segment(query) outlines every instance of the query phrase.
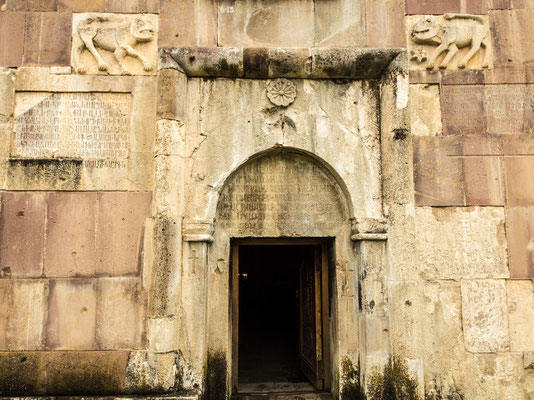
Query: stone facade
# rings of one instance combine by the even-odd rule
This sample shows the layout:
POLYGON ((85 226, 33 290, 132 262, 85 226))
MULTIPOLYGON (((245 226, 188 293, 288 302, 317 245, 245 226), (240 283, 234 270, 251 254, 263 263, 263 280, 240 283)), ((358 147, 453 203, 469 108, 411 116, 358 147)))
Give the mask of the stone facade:
POLYGON ((534 2, 527 0, 264 0, 260 1, 208 0, 0 0, 0 397, 73 396, 165 396, 188 399, 227 399, 234 393, 232 326, 232 240, 247 238, 328 238, 331 252, 329 372, 331 399, 460 399, 471 400, 534 399, 534 96, 533 41, 534 2))

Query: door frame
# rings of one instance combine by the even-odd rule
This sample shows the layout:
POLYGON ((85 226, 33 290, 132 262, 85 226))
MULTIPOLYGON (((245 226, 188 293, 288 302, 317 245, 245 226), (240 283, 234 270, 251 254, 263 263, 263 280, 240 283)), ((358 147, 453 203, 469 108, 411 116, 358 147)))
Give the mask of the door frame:
POLYGON ((329 285, 329 249, 334 247, 331 243, 332 238, 233 238, 231 241, 231 259, 230 292, 231 296, 230 307, 231 347, 232 358, 231 379, 231 393, 234 394, 238 393, 238 378, 239 370, 238 366, 239 334, 239 246, 268 245, 276 245, 281 246, 288 245, 316 245, 321 246, 321 296, 322 346, 324 391, 331 391, 331 363, 330 340, 330 313, 329 304, 330 300, 329 285))

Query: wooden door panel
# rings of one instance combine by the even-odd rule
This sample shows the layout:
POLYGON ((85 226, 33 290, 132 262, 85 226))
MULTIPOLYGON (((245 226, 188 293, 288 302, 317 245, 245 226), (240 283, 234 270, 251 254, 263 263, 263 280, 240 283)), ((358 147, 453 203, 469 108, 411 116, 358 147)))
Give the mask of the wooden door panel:
POLYGON ((306 251, 303 256, 299 274, 299 303, 300 315, 299 332, 300 336, 299 345, 299 355, 300 365, 303 372, 314 385, 318 389, 323 389, 322 353, 322 324, 321 301, 321 250, 320 246, 313 246, 312 251, 306 251))

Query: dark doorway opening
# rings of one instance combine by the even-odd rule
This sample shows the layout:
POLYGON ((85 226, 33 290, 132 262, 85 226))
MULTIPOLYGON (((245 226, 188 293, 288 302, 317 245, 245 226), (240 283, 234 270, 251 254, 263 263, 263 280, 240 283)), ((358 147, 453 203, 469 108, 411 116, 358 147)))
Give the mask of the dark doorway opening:
POLYGON ((265 245, 259 239, 257 244, 248 244, 255 241, 247 241, 239 245, 234 244, 233 260, 233 329, 238 331, 233 337, 234 355, 234 392, 311 392, 329 388, 325 381, 325 361, 328 357, 326 343, 327 334, 326 330, 328 318, 323 311, 327 294, 327 269, 325 264, 326 245, 302 241, 293 245, 290 240, 280 244, 276 241, 265 245))

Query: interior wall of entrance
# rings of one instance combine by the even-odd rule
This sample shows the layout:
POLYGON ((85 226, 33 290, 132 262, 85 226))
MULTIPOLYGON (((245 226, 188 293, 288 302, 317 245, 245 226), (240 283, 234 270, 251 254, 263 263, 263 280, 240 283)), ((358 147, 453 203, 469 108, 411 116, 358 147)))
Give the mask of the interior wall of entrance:
POLYGON ((246 239, 233 241, 232 278, 232 353, 233 358, 232 385, 234 392, 245 393, 312 392, 329 390, 331 379, 330 322, 330 301, 328 271, 328 241, 315 239, 282 239, 276 240, 246 239))

